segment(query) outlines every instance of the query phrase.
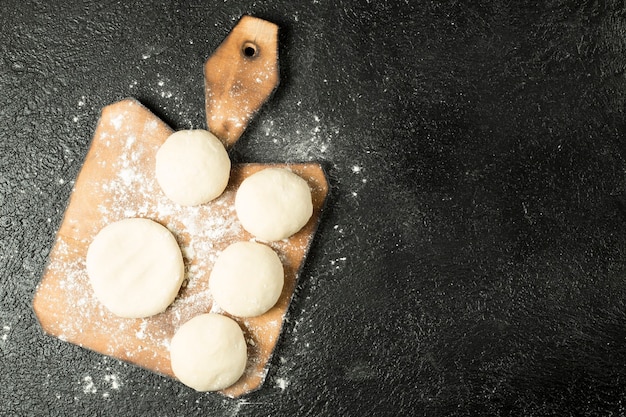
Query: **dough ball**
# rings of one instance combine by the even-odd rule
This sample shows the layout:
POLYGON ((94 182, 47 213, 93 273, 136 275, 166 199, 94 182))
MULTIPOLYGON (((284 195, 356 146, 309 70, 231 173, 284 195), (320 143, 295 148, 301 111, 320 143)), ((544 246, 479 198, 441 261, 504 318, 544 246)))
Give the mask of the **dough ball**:
POLYGON ((170 347, 171 366, 174 373, 181 382, 199 391, 214 391, 226 388, 235 383, 242 375, 245 369, 247 361, 247 347, 242 330, 235 321, 227 317, 217 314, 208 313, 197 316, 188 321, 179 328, 172 339, 170 347))
POLYGON ((178 131, 169 136, 156 153, 156 179, 166 196, 180 205, 191 206, 202 204, 210 201, 221 195, 226 187, 229 179, 231 164, 228 154, 220 140, 208 131, 200 129, 178 131))
POLYGON ((274 250, 263 244, 252 242, 238 242, 229 246, 218 256, 210 275, 209 286, 215 302, 226 312, 235 316, 244 317, 251 317, 263 314, 275 305, 282 291, 284 280, 284 272, 282 263, 274 250))
POLYGON ((237 191, 235 201, 237 215, 244 229, 260 239, 271 241, 280 240, 289 237, 301 229, 309 220, 313 211, 311 192, 307 182, 296 174, 286 169, 280 168, 266 168, 252 175, 244 180, 237 191))
POLYGON ((87 273, 97 299, 115 315, 128 318, 137 318, 150 316, 164 311, 174 300, 184 278, 184 264, 182 255, 176 240, 167 228, 151 220, 139 218, 130 218, 107 225, 98 233, 88 248, 86 259, 87 273))

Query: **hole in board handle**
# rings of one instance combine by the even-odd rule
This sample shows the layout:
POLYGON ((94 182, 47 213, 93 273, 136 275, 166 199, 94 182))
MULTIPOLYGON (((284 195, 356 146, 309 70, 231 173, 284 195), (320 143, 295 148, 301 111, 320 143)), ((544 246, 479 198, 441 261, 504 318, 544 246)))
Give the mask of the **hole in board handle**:
POLYGON ((251 42, 245 42, 242 47, 242 51, 244 56, 248 58, 252 58, 257 56, 258 54, 258 49, 257 45, 251 42))

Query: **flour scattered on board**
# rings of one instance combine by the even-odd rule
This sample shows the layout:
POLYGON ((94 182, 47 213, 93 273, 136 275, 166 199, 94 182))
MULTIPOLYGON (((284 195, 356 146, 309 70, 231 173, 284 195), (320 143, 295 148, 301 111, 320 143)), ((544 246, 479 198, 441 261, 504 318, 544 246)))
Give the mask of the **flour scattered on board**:
POLYGON ((124 119, 124 115, 125 114, 121 113, 120 114, 111 119, 111 123, 117 131, 118 130, 122 127, 122 124, 124 119))
MULTIPOLYGON (((176 236, 187 233, 189 237, 183 248, 184 253, 196 255, 197 262, 188 264, 186 291, 198 289, 198 293, 192 297, 178 297, 170 307, 174 313, 175 321, 171 323, 175 328, 193 316, 211 309, 212 299, 208 292, 197 286, 206 281, 206 276, 216 256, 216 248, 212 247, 215 239, 226 234, 238 234, 241 229, 232 216, 226 218, 206 214, 214 210, 223 210, 219 203, 198 207, 181 207, 170 201, 161 191, 151 173, 141 169, 135 161, 153 157, 154 149, 149 149, 131 132, 126 131, 128 113, 123 112, 110 117, 109 122, 116 131, 115 143, 101 137, 100 141, 107 147, 117 146, 121 152, 121 157, 111 162, 114 176, 94 186, 95 193, 107 200, 98 206, 101 224, 92 224, 94 236, 102 225, 130 217, 142 217, 156 219, 172 219, 164 223, 176 236), (137 198, 137 196, 151 196, 151 198, 137 198), (207 223, 207 217, 216 219, 207 223)), ((56 255, 48 267, 54 273, 61 277, 59 287, 65 290, 72 305, 81 306, 81 320, 64 323, 59 339, 72 341, 83 332, 81 322, 102 323, 108 314, 92 295, 85 269, 84 256, 79 255, 80 262, 68 262, 64 260, 75 255, 75 247, 59 237, 54 248, 56 255)), ((126 354, 130 359, 141 353, 142 346, 159 346, 165 349, 169 348, 168 334, 156 331, 148 318, 138 321, 120 321, 119 330, 134 329, 131 334, 142 343, 127 340, 118 334, 109 337, 108 350, 114 352, 124 345, 137 346, 136 350, 129 350, 126 354)), ((161 126, 152 120, 145 123, 142 135, 151 135, 161 126)), ((108 332, 96 327, 97 332, 108 332)))
MULTIPOLYGON (((242 233, 233 205, 235 189, 228 190, 210 204, 193 207, 184 207, 171 202, 161 191, 150 168, 158 145, 153 141, 144 139, 163 135, 163 125, 154 119, 147 119, 139 131, 130 127, 129 119, 134 112, 125 110, 102 119, 106 127, 92 142, 92 157, 99 161, 100 152, 118 154, 117 158, 108 158, 105 164, 97 163, 105 174, 95 177, 85 177, 78 184, 100 203, 92 208, 92 221, 84 222, 69 216, 69 227, 82 228, 80 242, 66 241, 63 233, 58 236, 47 272, 57 277, 55 283, 68 306, 78 306, 80 317, 55 323, 55 333, 60 339, 83 345, 86 332, 107 344, 99 352, 133 363, 144 361, 157 364, 168 360, 172 332, 190 318, 208 311, 221 312, 213 303, 208 286, 208 274, 223 245, 242 233), (94 298, 85 269, 85 252, 93 236, 106 224, 129 217, 141 217, 155 219, 168 228, 178 239, 186 259, 186 281, 179 295, 164 315, 136 320, 126 320, 114 317, 94 298), (106 128, 115 133, 106 134, 106 128), (89 322, 89 329, 83 326, 89 322)), ((122 385, 115 374, 96 377, 92 375, 82 376, 80 388, 85 394, 98 394, 107 398, 122 385)), ((249 346, 253 353, 244 378, 259 378, 262 382, 268 374, 255 339, 250 337, 249 346)), ((274 343, 282 323, 280 319, 261 323, 244 323, 250 332, 268 332, 268 341, 274 343)), ((269 244, 281 255, 294 242, 286 240, 269 244)), ((306 250, 307 241, 298 241, 299 250, 306 250)), ((321 128, 314 126, 310 131, 319 132, 321 128)), ((319 117, 312 117, 313 121, 319 122, 319 117)), ((289 385, 285 380, 280 386, 289 385)))
POLYGON ((145 334, 147 327, 148 323, 145 319, 141 321, 140 328, 136 333, 136 337, 141 340, 145 339, 146 335, 146 332, 145 334))

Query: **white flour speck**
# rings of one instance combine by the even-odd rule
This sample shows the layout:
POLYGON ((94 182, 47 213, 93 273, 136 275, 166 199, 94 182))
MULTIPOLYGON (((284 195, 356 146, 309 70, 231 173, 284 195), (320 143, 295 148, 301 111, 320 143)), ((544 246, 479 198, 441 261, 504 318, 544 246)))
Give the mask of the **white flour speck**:
POLYGON ((120 386, 122 385, 120 381, 119 382, 119 377, 115 374, 105 375, 104 379, 109 385, 110 383, 110 388, 114 390, 119 390, 120 386))
POLYGON ((91 376, 85 376, 83 379, 83 386, 82 386, 84 394, 94 394, 98 391, 95 385, 91 376))
POLYGON ((150 120, 150 121, 146 123, 145 128, 148 131, 156 129, 158 126, 158 122, 157 124, 156 120, 150 120))
POLYGON ((146 336, 145 331, 146 331, 148 322, 145 320, 144 319, 141 323, 139 332, 138 330, 135 336, 139 339, 145 339, 146 336))
POLYGON ((125 116, 121 113, 117 115, 110 120, 115 129, 118 130, 122 127, 124 117, 125 116))
POLYGON ((239 415, 240 409, 241 411, 242 406, 249 404, 249 401, 245 399, 241 399, 239 400, 238 400, 235 406, 232 410, 229 416, 232 417, 239 415))
POLYGON ((282 391, 283 391, 288 387, 289 383, 289 381, 284 378, 280 377, 279 377, 275 379, 275 386, 281 390, 282 391))
POLYGON ((334 267, 337 270, 343 267, 341 266, 344 265, 347 259, 344 255, 343 257, 341 257, 333 259, 330 260, 330 265, 334 267))
POLYGON ((135 142, 136 141, 136 137, 132 135, 129 135, 127 138, 126 143, 126 147, 130 149, 135 142))

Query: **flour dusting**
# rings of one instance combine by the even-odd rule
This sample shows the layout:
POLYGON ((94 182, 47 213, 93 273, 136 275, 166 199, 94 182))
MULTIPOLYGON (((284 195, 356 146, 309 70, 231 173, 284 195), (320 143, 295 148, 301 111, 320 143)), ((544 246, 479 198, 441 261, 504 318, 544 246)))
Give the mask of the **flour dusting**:
POLYGON ((274 382, 276 387, 283 391, 288 387, 289 383, 290 382, 286 379, 281 377, 277 377, 274 382))
POLYGON ((5 325, 2 327, 2 331, 0 337, 0 341, 5 342, 8 340, 10 329, 11 331, 11 327, 7 325, 5 325))
POLYGON ((119 390, 121 386, 121 383, 118 376, 115 374, 108 374, 110 375, 105 375, 104 380, 104 381, 110 385, 109 389, 115 390, 119 390))
POLYGON ((82 380, 82 387, 83 393, 88 394, 94 394, 98 391, 91 376, 87 375, 82 380))

